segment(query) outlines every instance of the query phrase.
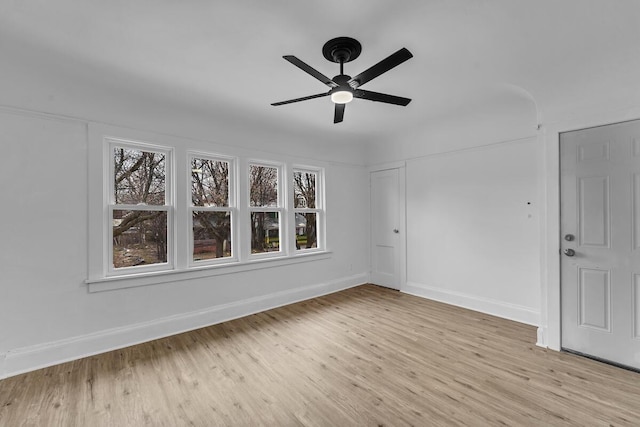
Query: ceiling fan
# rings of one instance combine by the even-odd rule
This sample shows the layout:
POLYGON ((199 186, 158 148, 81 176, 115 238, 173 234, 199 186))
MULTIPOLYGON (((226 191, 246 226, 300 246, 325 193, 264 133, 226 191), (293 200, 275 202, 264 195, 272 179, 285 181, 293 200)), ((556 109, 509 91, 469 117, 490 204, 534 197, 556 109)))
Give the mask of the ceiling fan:
POLYGON ((340 74, 330 79, 293 55, 285 55, 283 58, 331 88, 328 92, 313 95, 270 104, 273 106, 277 106, 328 96, 335 104, 334 123, 339 123, 343 121, 345 105, 356 98, 404 106, 408 105, 411 99, 360 89, 361 86, 413 57, 410 51, 405 48, 401 49, 364 71, 354 77, 344 74, 344 64, 357 58, 360 54, 362 49, 361 45, 357 40, 347 37, 339 37, 328 41, 323 47, 322 51, 325 58, 330 61, 340 64, 340 74))

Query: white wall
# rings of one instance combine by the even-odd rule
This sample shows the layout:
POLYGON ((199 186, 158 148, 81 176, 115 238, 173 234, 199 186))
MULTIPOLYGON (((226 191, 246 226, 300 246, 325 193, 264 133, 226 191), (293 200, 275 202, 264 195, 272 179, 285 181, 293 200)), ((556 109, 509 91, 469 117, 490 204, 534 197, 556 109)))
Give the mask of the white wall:
MULTIPOLYGON (((364 142, 344 134, 334 127, 321 132, 316 129, 310 132, 294 120, 288 123, 284 129, 281 123, 272 123, 247 110, 244 95, 235 99, 222 98, 185 89, 170 88, 155 81, 150 77, 124 73, 112 64, 88 64, 71 55, 46 49, 21 39, 13 39, 2 34, 2 67, 0 71, 0 106, 53 114, 66 117, 163 134, 214 142, 220 146, 241 147, 259 152, 280 152, 303 157, 341 163, 365 165, 364 142)), ((264 100, 264 108, 272 108, 267 104, 273 100, 264 100)))
POLYGON ((458 116, 451 116, 398 136, 392 141, 376 144, 369 153, 369 162, 375 164, 403 160, 406 164, 407 282, 401 285, 402 291, 535 325, 539 325, 541 304, 540 267, 540 227, 542 167, 542 146, 537 135, 538 110, 526 92, 503 87, 486 97, 486 104, 479 101, 458 116))
POLYGON ((407 284, 403 287, 404 291, 531 324, 538 325, 540 302, 538 193, 537 160, 538 156, 537 139, 529 139, 407 160, 407 284))
MULTIPOLYGON (((4 147, 0 161, 0 194, 3 200, 0 227, 0 314, 0 377, 214 323, 231 318, 366 282, 368 270, 368 215, 357 215, 368 212, 367 173, 363 167, 349 164, 342 156, 335 162, 316 160, 313 155, 314 148, 300 144, 299 153, 290 153, 291 138, 280 144, 263 144, 255 157, 267 160, 292 161, 326 167, 327 245, 331 255, 307 262, 197 279, 103 292, 89 293, 85 281, 87 277, 88 214, 87 121, 4 109, 0 111, 0 146, 4 147)), ((232 145, 198 141, 216 152, 235 155, 232 145)), ((212 139, 216 136, 215 127, 211 131, 212 139)))

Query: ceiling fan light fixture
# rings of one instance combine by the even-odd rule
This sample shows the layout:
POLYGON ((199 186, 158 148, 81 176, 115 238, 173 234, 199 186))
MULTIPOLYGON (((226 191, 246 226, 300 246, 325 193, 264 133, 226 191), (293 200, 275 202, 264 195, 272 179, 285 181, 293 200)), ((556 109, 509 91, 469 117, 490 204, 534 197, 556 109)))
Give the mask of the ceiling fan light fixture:
POLYGON ((346 104, 352 101, 353 99, 353 94, 351 91, 345 90, 339 90, 341 91, 336 91, 331 94, 331 100, 336 104, 346 104))
POLYGON ((322 93, 279 102, 272 103, 271 106, 279 106, 329 96, 334 104, 334 124, 342 122, 344 117, 345 105, 355 98, 403 106, 407 106, 412 99, 361 89, 361 86, 401 64, 414 56, 406 48, 402 48, 354 77, 344 74, 344 64, 352 61, 358 57, 361 51, 361 45, 357 40, 347 37, 339 37, 326 42, 322 50, 324 56, 329 62, 339 63, 340 69, 340 74, 331 79, 293 55, 284 55, 283 58, 306 73, 328 86, 330 90, 322 93))

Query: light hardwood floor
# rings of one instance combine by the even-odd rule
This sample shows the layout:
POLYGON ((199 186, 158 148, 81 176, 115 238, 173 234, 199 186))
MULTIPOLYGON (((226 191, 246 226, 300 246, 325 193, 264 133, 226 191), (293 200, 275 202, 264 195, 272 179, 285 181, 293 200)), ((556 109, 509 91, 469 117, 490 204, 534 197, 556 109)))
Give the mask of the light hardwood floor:
POLYGON ((370 285, 364 286, 199 330, 17 376, 0 381, 0 425, 5 426, 227 426, 348 426, 517 425, 640 426, 640 375, 569 354, 547 351, 535 346, 535 328, 370 285))

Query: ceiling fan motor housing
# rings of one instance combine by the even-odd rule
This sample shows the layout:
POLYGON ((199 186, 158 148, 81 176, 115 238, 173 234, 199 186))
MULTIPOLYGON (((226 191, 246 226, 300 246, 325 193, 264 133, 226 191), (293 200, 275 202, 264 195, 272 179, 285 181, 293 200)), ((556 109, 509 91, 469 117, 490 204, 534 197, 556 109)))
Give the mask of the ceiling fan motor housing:
POLYGON ((343 74, 335 76, 332 80, 338 85, 338 86, 332 89, 331 92, 332 93, 339 91, 353 91, 353 87, 349 84, 350 79, 351 81, 351 76, 343 74))

